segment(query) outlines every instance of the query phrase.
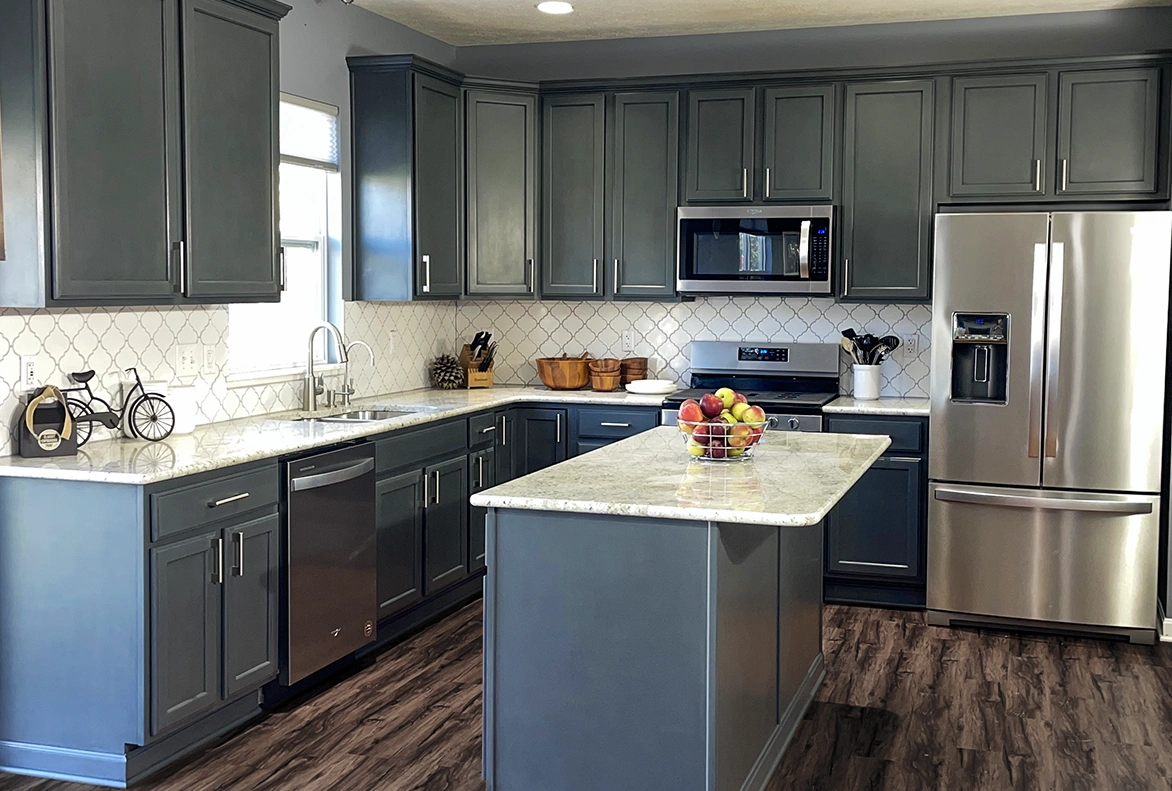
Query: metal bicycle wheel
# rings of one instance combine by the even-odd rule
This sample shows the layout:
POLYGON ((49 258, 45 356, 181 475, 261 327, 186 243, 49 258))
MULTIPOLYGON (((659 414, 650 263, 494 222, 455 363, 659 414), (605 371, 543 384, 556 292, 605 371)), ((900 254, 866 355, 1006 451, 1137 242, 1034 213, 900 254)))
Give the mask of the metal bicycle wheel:
POLYGON ((154 442, 162 440, 169 436, 175 426, 175 417, 172 407, 163 397, 148 393, 136 399, 128 414, 128 423, 134 434, 143 439, 154 442))
POLYGON ((66 405, 74 421, 73 426, 78 448, 82 446, 91 438, 93 430, 93 423, 88 421, 82 422, 77 419, 93 414, 94 410, 89 404, 73 398, 66 398, 66 405))

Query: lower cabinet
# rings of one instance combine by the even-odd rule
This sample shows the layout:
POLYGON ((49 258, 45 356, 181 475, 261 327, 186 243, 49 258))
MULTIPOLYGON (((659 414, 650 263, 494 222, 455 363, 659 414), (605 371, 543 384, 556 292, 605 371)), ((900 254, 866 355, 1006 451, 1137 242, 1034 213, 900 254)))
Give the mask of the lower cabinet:
POLYGON ((378 481, 375 487, 376 507, 377 573, 378 616, 380 620, 422 600, 423 596, 422 565, 424 533, 423 470, 413 470, 378 481))
MULTIPOLYGON (((486 567, 486 547, 485 524, 488 509, 469 505, 468 547, 468 569, 471 574, 486 567)), ((471 453, 469 457, 469 491, 472 495, 497 485, 496 472, 496 461, 497 449, 491 447, 471 453)))
POLYGON ((516 410, 517 445, 514 450, 515 472, 516 477, 530 474, 565 460, 567 456, 569 430, 566 409, 527 408, 516 410))
POLYGON ((659 425, 659 409, 649 408, 582 407, 573 411, 570 419, 571 432, 570 456, 580 455, 654 428, 659 425))
POLYGON ((919 554, 921 501, 924 497, 924 462, 917 458, 881 457, 875 464, 839 503, 827 518, 826 573, 861 574, 888 577, 916 578, 921 571, 919 554))
POLYGON ((468 506, 467 455, 462 455, 430 466, 424 469, 427 500, 424 524, 425 593, 429 595, 466 577, 468 565, 468 506))
POLYGON ((512 480, 516 474, 516 455, 514 451, 517 445, 517 419, 516 410, 508 410, 496 413, 496 423, 498 430, 496 434, 494 459, 495 467, 495 484, 500 484, 512 480))
POLYGON ((255 689, 276 676, 280 545, 280 518, 275 512, 254 517, 150 549, 151 601, 151 731, 153 735, 214 709, 223 701, 249 689, 255 689))

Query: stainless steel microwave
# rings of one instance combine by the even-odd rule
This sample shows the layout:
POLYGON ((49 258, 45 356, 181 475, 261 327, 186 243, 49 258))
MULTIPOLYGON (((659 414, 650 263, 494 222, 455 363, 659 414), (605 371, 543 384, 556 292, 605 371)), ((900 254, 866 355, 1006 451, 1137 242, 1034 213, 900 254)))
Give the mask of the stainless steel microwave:
POLYGON ((832 258, 833 206, 816 206, 682 207, 678 208, 677 289, 681 294, 770 295, 831 295, 830 264, 832 258))

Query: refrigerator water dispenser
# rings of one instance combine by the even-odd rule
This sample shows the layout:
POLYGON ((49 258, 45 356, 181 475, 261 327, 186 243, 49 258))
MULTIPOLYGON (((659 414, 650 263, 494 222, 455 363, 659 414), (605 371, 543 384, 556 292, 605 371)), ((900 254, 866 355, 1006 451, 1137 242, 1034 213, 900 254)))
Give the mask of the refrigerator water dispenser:
POLYGON ((952 347, 952 376, 951 401, 967 403, 1007 404, 1008 367, 1008 314, 954 313, 953 318, 952 347))

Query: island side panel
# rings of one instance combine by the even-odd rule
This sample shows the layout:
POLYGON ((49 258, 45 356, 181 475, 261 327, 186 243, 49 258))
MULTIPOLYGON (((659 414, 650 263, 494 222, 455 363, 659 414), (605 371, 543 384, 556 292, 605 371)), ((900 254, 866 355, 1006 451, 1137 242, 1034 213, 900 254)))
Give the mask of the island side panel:
POLYGON ((778 647, 778 528, 743 524, 712 524, 710 531, 710 598, 714 605, 710 609, 713 660, 710 664, 714 694, 711 702, 715 760, 711 780, 714 791, 739 791, 778 727, 777 655, 778 647))
POLYGON ((485 614, 485 775, 489 791, 638 789, 642 791, 702 791, 707 787, 708 531, 704 523, 534 511, 492 510, 489 521, 485 614))
POLYGON ((784 724, 792 719, 792 727, 803 717, 810 701, 801 702, 800 695, 812 696, 811 685, 816 689, 824 675, 824 664, 822 656, 823 522, 807 528, 782 528, 779 533, 780 544, 779 561, 779 651, 778 680, 779 720, 784 724), (800 707, 800 711, 786 712, 792 706, 800 707))

